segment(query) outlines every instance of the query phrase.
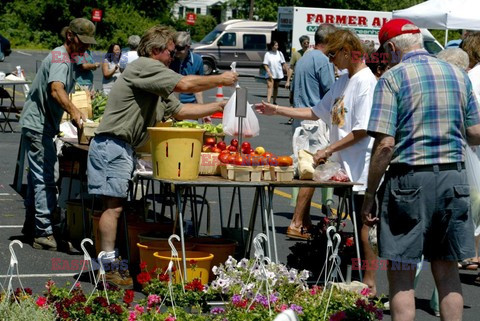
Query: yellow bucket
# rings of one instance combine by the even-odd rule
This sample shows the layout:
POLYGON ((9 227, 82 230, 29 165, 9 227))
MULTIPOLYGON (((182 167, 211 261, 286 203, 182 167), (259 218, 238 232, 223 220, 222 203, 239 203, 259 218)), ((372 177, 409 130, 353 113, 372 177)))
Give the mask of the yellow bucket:
MULTIPOLYGON (((209 273, 214 255, 210 253, 197 251, 186 251, 187 278, 186 282, 190 282, 194 279, 199 279, 204 284, 208 284, 209 277, 209 273)), ((174 263, 175 268, 178 260, 181 269, 183 269, 182 254, 179 250, 178 254, 178 258, 171 258, 171 251, 161 251, 153 253, 156 261, 156 266, 162 269, 166 268, 171 259, 174 263)), ((176 283, 180 283, 181 281, 180 273, 183 271, 176 270, 174 275, 175 280, 172 280, 176 283)))
POLYGON ((152 161, 153 173, 153 177, 159 179, 184 180, 193 180, 198 179, 200 158, 202 147, 204 129, 182 128, 166 128, 148 127, 151 140, 152 161))
MULTIPOLYGON (((141 146, 140 147, 136 147, 135 150, 137 154, 151 154, 151 141, 150 136, 145 143, 141 146)), ((168 120, 165 122, 156 122, 155 127, 172 127, 174 121, 168 120)))
MULTIPOLYGON (((166 251, 171 249, 166 238, 165 240, 147 241, 136 243, 140 253, 140 261, 147 263, 147 267, 148 271, 153 270, 156 266, 156 264, 154 256, 155 252, 162 251, 166 251)), ((185 247, 186 251, 193 250, 196 244, 186 242, 185 247)), ((155 274, 151 274, 152 277, 155 277, 155 274)))

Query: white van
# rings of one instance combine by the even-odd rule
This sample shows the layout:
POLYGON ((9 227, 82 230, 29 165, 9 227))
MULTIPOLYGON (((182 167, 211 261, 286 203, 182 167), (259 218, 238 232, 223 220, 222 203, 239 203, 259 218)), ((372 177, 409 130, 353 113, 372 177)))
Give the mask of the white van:
POLYGON ((230 20, 216 26, 214 30, 208 34, 198 43, 192 45, 193 52, 201 55, 204 63, 204 72, 207 76, 219 68, 228 68, 233 61, 236 61, 238 67, 258 67, 262 64, 264 55, 267 50, 267 44, 271 42, 272 33, 277 27, 277 22, 271 22, 240 20, 230 20))

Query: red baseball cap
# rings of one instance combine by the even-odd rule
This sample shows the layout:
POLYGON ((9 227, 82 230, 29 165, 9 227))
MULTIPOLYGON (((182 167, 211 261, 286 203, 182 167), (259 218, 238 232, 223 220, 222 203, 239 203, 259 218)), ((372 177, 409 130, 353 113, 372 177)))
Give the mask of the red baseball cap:
POLYGON ((387 41, 397 36, 404 34, 415 34, 421 32, 419 28, 412 22, 406 19, 393 19, 384 24, 380 30, 378 36, 381 47, 387 41))

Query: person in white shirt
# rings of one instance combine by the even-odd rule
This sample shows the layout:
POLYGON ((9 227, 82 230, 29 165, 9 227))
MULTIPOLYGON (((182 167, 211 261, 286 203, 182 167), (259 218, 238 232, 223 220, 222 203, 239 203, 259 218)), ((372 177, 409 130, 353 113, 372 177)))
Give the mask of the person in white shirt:
MULTIPOLYGON (((365 226, 361 227, 361 221, 360 216, 366 185, 373 139, 367 135, 367 128, 372 104, 374 89, 377 82, 376 77, 363 61, 364 49, 358 37, 352 32, 348 30, 337 30, 327 36, 325 53, 332 63, 341 70, 346 69, 347 73, 342 74, 316 106, 312 108, 291 108, 263 102, 255 106, 257 112, 267 115, 279 115, 296 119, 313 120, 322 119, 330 129, 330 145, 323 149, 317 151, 314 157, 314 161, 319 164, 329 159, 340 163, 351 181, 362 183, 353 187, 354 195, 354 206, 362 242, 361 247, 363 251, 362 259, 372 262, 377 259, 368 242, 368 234, 369 228, 365 226)), ((375 271, 370 269, 365 272, 364 282, 369 286, 371 297, 376 295, 375 271)))
POLYGON ((133 62, 134 60, 138 59, 139 55, 138 57, 137 49, 141 39, 140 36, 136 35, 131 35, 128 39, 128 40, 127 44, 130 50, 122 54, 121 58, 119 63, 120 71, 123 72, 129 63, 133 62))
POLYGON ((279 46, 277 41, 272 41, 268 46, 269 51, 265 54, 263 64, 266 71, 267 87, 267 102, 270 102, 273 94, 273 103, 276 104, 276 100, 278 93, 278 89, 280 82, 284 77, 284 70, 286 70, 285 59, 282 52, 278 50, 279 46))

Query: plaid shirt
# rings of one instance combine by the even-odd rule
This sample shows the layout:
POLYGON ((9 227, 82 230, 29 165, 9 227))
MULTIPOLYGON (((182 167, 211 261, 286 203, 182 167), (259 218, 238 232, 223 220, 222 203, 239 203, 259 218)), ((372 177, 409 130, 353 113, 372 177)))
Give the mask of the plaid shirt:
POLYGON ((480 123, 479 106, 474 94, 470 80, 464 71, 446 62, 436 59, 423 50, 408 52, 402 59, 402 62, 384 74, 377 84, 374 94, 373 103, 368 128, 369 135, 374 136, 377 132, 395 137, 395 149, 390 163, 401 163, 411 165, 424 165, 463 162, 465 146, 466 128, 480 123))

